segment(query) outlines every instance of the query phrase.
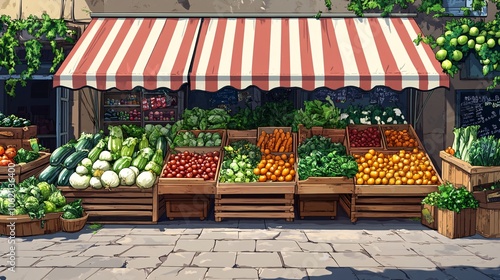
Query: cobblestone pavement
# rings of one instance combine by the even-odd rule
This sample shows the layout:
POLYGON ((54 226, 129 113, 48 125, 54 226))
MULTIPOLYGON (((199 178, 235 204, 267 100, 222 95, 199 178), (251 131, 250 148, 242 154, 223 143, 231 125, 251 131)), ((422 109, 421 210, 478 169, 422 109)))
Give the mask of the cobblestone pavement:
POLYGON ((4 236, 0 246, 1 259, 0 279, 14 280, 21 279, 37 280, 104 279, 136 280, 145 279, 189 280, 194 279, 359 279, 500 279, 500 239, 486 239, 478 235, 472 237, 452 240, 422 226, 419 221, 403 220, 379 220, 363 219, 352 225, 346 218, 335 220, 299 220, 292 222, 277 220, 229 220, 221 222, 185 220, 169 221, 150 226, 118 225, 105 225, 97 231, 87 228, 74 234, 62 233, 26 238, 16 238, 15 272, 9 271, 9 245, 4 236))

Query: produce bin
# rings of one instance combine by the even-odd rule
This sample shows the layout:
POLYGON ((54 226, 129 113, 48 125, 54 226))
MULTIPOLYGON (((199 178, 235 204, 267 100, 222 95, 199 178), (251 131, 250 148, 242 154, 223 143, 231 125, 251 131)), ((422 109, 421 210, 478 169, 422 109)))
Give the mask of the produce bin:
POLYGON ((12 176, 16 181, 18 183, 32 176, 37 177, 49 164, 50 153, 40 152, 40 156, 37 160, 20 165, 21 164, 15 164, 15 167, 0 166, 0 181, 4 181, 8 180, 9 176, 12 176))
POLYGON ((31 126, 21 127, 0 127, 0 139, 28 139, 33 138, 37 136, 37 126, 35 125, 29 125, 31 126))
POLYGON ((88 221, 106 224, 156 224, 158 220, 165 212, 165 204, 162 196, 158 196, 157 183, 155 183, 152 188, 146 189, 142 189, 136 186, 120 186, 115 188, 105 189, 95 189, 91 187, 82 190, 73 188, 69 186, 58 186, 58 188, 66 198, 68 203, 80 198, 85 212, 89 214, 88 221))
POLYGON ((495 182, 500 180, 500 166, 490 167, 474 166, 443 151, 440 151, 440 156, 442 160, 442 177, 444 181, 448 181, 458 186, 464 185, 467 189, 467 190, 472 191, 472 187, 483 184, 495 182))
POLYGON ((58 212, 56 213, 47 213, 43 219, 32 219, 27 215, 19 215, 15 216, 5 215, 0 215, 0 235, 19 237, 34 236, 39 235, 50 234, 58 232, 62 230, 62 226, 60 218, 63 212, 58 212), (15 223, 15 227, 12 228, 8 226, 12 223, 15 223))
POLYGON ((249 137, 256 137, 257 135, 257 129, 252 129, 254 130, 227 130, 227 137, 230 138, 237 138, 244 137, 242 138, 249 137))
POLYGON ((411 124, 395 124, 391 125, 380 125, 380 129, 382 133, 382 138, 384 142, 384 145, 387 150, 411 150, 415 148, 418 148, 422 150, 424 149, 424 147, 417 134, 411 124), (386 138, 389 137, 385 134, 387 130, 391 130, 400 131, 406 130, 408 136, 414 144, 415 145, 410 147, 406 146, 390 146, 390 141, 386 138))
POLYGON ((472 236, 476 234, 476 209, 467 208, 460 211, 459 213, 445 209, 438 209, 438 217, 437 221, 438 225, 438 232, 443 235, 451 239, 472 236))
POLYGON ((386 148, 384 144, 382 132, 379 125, 348 125, 346 129, 347 147, 350 152, 365 152, 371 149, 380 150, 386 150, 386 148), (378 146, 364 147, 353 147, 352 139, 352 135, 351 137, 349 132, 355 129, 359 131, 363 131, 371 127, 376 127, 378 130, 380 134, 380 143, 378 146))
MULTIPOLYGON (((200 146, 194 147, 180 146, 175 148, 177 149, 181 149, 184 151, 194 152, 198 152, 201 149, 207 151, 220 151, 225 143, 227 135, 226 130, 222 129, 219 129, 215 130, 189 130, 197 137, 201 132, 208 133, 206 132, 215 133, 219 133, 221 136, 221 145, 217 146, 209 147, 200 146)), ((188 132, 187 130, 182 130, 177 132, 177 134, 181 133, 188 132)))
POLYGON ((477 210, 476 227, 477 233, 484 237, 489 238, 500 238, 500 206, 496 209, 487 209, 480 206, 477 210))
POLYGON ((500 182, 495 182, 497 183, 489 183, 476 186, 473 187, 473 189, 472 193, 475 199, 480 203, 484 204, 493 203, 498 203, 500 206, 500 188, 492 189, 494 190, 489 189, 492 185, 498 184, 500 187, 500 182))
POLYGON ((426 226, 432 229, 437 230, 438 209, 436 206, 425 204, 423 204, 421 210, 422 208, 421 215, 421 223, 426 226))

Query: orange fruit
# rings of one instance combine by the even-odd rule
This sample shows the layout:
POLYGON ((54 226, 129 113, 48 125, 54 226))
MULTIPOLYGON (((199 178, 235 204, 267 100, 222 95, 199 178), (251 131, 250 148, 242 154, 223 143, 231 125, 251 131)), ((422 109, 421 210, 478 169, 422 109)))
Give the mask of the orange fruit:
POLYGON ((265 167, 265 163, 262 163, 262 162, 258 164, 258 168, 260 168, 261 169, 265 167))
POLYGON ((260 175, 260 169, 259 168, 255 168, 253 171, 254 174, 256 175, 260 175))
POLYGON ((373 155, 369 153, 366 153, 364 156, 365 159, 367 160, 371 160, 373 157, 373 155))
POLYGON ((287 155, 286 154, 282 154, 281 157, 282 160, 287 160, 287 155))
POLYGON ((272 166, 272 164, 271 163, 267 163, 265 167, 266 169, 270 169, 272 166))
POLYGON ((373 178, 369 178, 366 183, 369 185, 374 185, 375 183, 375 179, 373 178))
POLYGON ((272 173, 274 173, 276 169, 275 165, 274 167, 273 165, 270 169, 269 167, 269 171, 272 173))
POLYGON ((278 164, 281 166, 282 166, 286 163, 282 160, 279 160, 278 164))
POLYGON ((359 185, 363 185, 364 184, 364 180, 361 178, 359 178, 356 180, 356 184, 359 185))
POLYGON ((295 176, 296 172, 294 169, 291 169, 290 172, 290 174, 292 177, 295 176))
POLYGON ((270 159, 266 161, 268 162, 266 163, 274 164, 275 162, 275 160, 274 159, 270 159))
POLYGON ((286 176, 290 173, 290 170, 288 168, 284 168, 281 173, 281 175, 286 176))
POLYGON ((281 160, 281 157, 277 155, 277 157, 276 155, 274 159, 277 161, 281 160))
POLYGON ((284 176, 279 176, 278 179, 278 181, 283 182, 285 180, 284 176))
POLYGON ((371 178, 370 177, 368 174, 364 174, 362 177, 363 180, 366 181, 371 178))
POLYGON ((377 171, 371 171, 370 173, 370 177, 376 179, 374 178, 378 178, 379 175, 377 171))
POLYGON ((281 170, 275 170, 274 175, 279 176, 281 175, 281 170))
POLYGON ((268 169, 267 168, 264 168, 260 169, 260 174, 263 175, 267 173, 268 171, 268 169))
POLYGON ((272 174, 274 175, 271 175, 271 179, 272 181, 276 181, 277 179, 276 175, 272 174))
POLYGON ((266 182, 267 181, 267 177, 264 175, 260 175, 259 178, 259 182, 266 182))
POLYGON ((295 159, 292 157, 291 158, 290 157, 288 161, 292 166, 295 162, 295 159))
POLYGON ((292 181, 293 180, 293 176, 289 174, 285 176, 285 181, 292 181))
POLYGON ((382 179, 380 178, 376 178, 375 180, 375 184, 378 185, 380 185, 382 181, 382 179))
POLYGON ((264 152, 264 154, 269 155, 270 154, 270 150, 269 149, 265 149, 264 152))
POLYGON ((408 185, 414 185, 415 184, 415 180, 413 179, 408 179, 407 182, 408 185))
POLYGON ((272 173, 271 172, 267 172, 265 173, 267 178, 270 179, 272 175, 272 173))
POLYGON ((286 162, 284 166, 289 168, 290 166, 291 168, 291 164, 287 162, 286 162))

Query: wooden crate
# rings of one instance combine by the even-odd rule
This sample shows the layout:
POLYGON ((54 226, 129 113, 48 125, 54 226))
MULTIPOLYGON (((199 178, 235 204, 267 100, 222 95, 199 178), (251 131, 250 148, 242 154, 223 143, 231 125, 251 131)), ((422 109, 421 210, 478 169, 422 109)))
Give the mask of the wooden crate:
POLYGON ((32 176, 37 176, 48 166, 49 162, 50 154, 48 153, 40 152, 40 156, 37 160, 21 165, 17 164, 13 167, 4 166, 0 166, 0 181, 8 180, 8 178, 13 177, 16 181, 18 183, 32 176))
POLYGON ((151 189, 142 189, 136 186, 120 186, 116 188, 106 189, 94 189, 90 187, 81 191, 68 186, 60 186, 58 187, 69 202, 79 198, 82 199, 82 206, 89 215, 88 222, 97 222, 105 224, 156 224, 159 218, 164 214, 165 208, 165 204, 163 196, 158 195, 157 183, 151 189))
MULTIPOLYGON (((214 194, 220 170, 220 166, 222 161, 223 154, 221 153, 219 157, 220 158, 218 164, 215 174, 214 180, 205 180, 201 178, 166 178, 160 177, 158 180, 158 193, 161 194, 214 194)), ((214 150, 209 147, 198 147, 197 153, 202 153, 213 152, 214 150)), ((176 148, 175 151, 181 152, 185 148, 176 148)), ((162 174, 166 166, 165 164, 163 167, 162 174)), ((170 155, 170 151, 166 158, 168 159, 170 155)), ((220 146, 219 149, 220 152, 220 146)))
POLYGON ((321 127, 313 127, 310 129, 305 128, 303 125, 299 124, 298 127, 298 144, 302 143, 304 141, 308 138, 310 138, 315 135, 319 135, 327 137, 332 139, 332 142, 346 143, 344 142, 346 137, 346 130, 344 129, 325 129, 321 127))
POLYGON ((476 225, 476 231, 482 236, 488 238, 500 238, 500 209, 488 209, 479 207, 477 210, 476 225))
POLYGON ((424 149, 424 147, 417 134, 411 124, 395 124, 391 125, 380 125, 380 129, 382 134, 382 138, 384 142, 384 145, 387 150, 411 150, 415 148, 418 148, 422 150, 424 149), (385 135, 385 131, 390 129, 398 131, 407 130, 408 133, 411 138, 416 142, 417 146, 418 147, 412 147, 396 146, 392 147, 388 146, 388 142, 386 137, 385 135))
POLYGON ((464 209, 459 213, 444 209, 438 209, 438 227, 437 231, 441 234, 451 239, 472 236, 476 234, 476 209, 466 208, 468 209, 464 209))
POLYGON ((437 229, 437 221, 438 217, 437 212, 437 207, 432 205, 424 204, 422 205, 421 218, 421 222, 423 225, 435 230, 437 229))
POLYGON ((386 148, 384 144, 382 133, 380 129, 380 125, 350 125, 346 127, 346 129, 347 147, 350 152, 357 152, 362 153, 360 152, 365 152, 371 149, 380 150, 385 150, 386 148), (349 132, 349 131, 353 129, 358 129, 356 130, 361 131, 366 129, 370 127, 377 127, 381 135, 380 146, 376 147, 351 147, 349 132))
MULTIPOLYGON (((352 215, 353 205, 355 205, 355 196, 352 194, 340 194, 338 203, 341 208, 342 208, 349 218, 351 218, 352 215)), ((353 220, 351 219, 352 222, 354 222, 357 220, 353 220)))
POLYGON ((22 139, 23 137, 23 127, 0 127, 0 139, 22 139))
POLYGON ((37 136, 37 126, 35 125, 29 125, 31 126, 23 127, 23 137, 21 137, 25 139, 36 138, 37 136))
POLYGON ((447 181, 459 186, 464 185, 469 191, 473 191, 471 187, 500 180, 500 167, 491 167, 473 166, 468 163, 453 156, 443 151, 440 151, 440 156, 442 160, 442 180, 447 181))
POLYGON ((220 221, 224 218, 283 218, 289 221, 293 221, 294 217, 294 200, 295 182, 257 182, 253 183, 218 183, 215 198, 215 220, 220 221))
POLYGON ((494 183, 489 183, 476 186, 473 186, 472 194, 479 203, 500 203, 500 189, 487 190, 483 190, 484 188, 488 188, 496 184, 500 184, 500 182, 496 182, 494 183))
MULTIPOLYGON (((226 130, 222 129, 216 129, 214 130, 191 130, 192 133, 197 137, 202 132, 207 133, 205 132, 215 133, 219 133, 221 136, 221 144, 220 146, 208 147, 176 147, 176 149, 184 151, 195 152, 199 152, 200 148, 201 149, 208 152, 209 151, 220 151, 225 143, 227 135, 226 130)), ((187 132, 186 130, 182 130, 177 133, 180 133, 187 132)))
POLYGON ((337 195, 298 195, 299 209, 299 215, 302 220, 305 217, 329 217, 334 220, 337 215, 337 207, 339 196, 337 195))
POLYGON ((195 195, 191 194, 189 195, 171 195, 165 196, 166 206, 166 214, 168 219, 172 220, 176 218, 198 218, 201 220, 205 220, 208 215, 210 203, 210 195, 198 194, 195 195))
POLYGON ((292 152, 271 152, 271 154, 275 155, 288 154, 293 153, 297 159, 297 152, 296 154, 297 148, 297 133, 292 132, 292 131, 291 127, 259 127, 257 131, 256 143, 259 137, 263 131, 267 133, 267 134, 271 134, 273 133, 275 129, 283 129, 284 133, 290 132, 292 137, 292 152))
POLYGON ((11 215, 0 215, 0 234, 3 235, 17 237, 34 236, 54 233, 62 230, 62 226, 60 218, 63 212, 59 212, 55 213, 47 213, 41 220, 37 219, 32 219, 27 215, 9 216, 11 215), (15 227, 9 227, 10 223, 15 223, 15 227), (42 225, 42 220, 43 221, 43 228, 42 225))
POLYGON ((244 137, 242 138, 251 137, 256 138, 257 136, 257 129, 252 129, 254 130, 227 130, 227 138, 237 138, 244 137))

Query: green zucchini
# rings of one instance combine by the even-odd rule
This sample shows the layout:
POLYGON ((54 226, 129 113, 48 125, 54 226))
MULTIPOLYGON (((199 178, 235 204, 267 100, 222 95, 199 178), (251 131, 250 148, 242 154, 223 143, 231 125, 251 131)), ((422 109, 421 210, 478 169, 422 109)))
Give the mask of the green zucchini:
POLYGON ((75 148, 77 151, 90 150, 94 147, 93 143, 93 139, 89 138, 84 138, 79 140, 78 141, 76 145, 75 143, 75 148))
POLYGON ((55 166, 60 165, 64 162, 66 158, 75 152, 76 150, 72 144, 66 144, 56 149, 51 155, 49 160, 51 165, 55 166))
POLYGON ((159 149, 163 151, 163 157, 164 159, 167 153, 168 146, 167 145, 167 139, 163 136, 161 136, 156 140, 155 147, 157 151, 159 149))
POLYGON ((54 166, 50 165, 42 171, 38 177, 39 181, 46 182, 50 184, 54 184, 57 182, 59 174, 65 168, 61 165, 54 166))
POLYGON ((132 158, 130 157, 124 156, 126 157, 122 157, 115 161, 114 165, 113 166, 113 171, 116 171, 114 172, 119 173, 122 169, 127 168, 131 165, 132 161, 132 158))
POLYGON ((132 161, 131 165, 137 167, 140 171, 144 170, 144 169, 148 162, 148 158, 144 157, 144 156, 141 152, 138 157, 137 157, 132 161))
POLYGON ((64 168, 59 174, 57 182, 58 187, 59 186, 69 186, 69 180, 70 176, 76 171, 74 169, 70 169, 64 168))
POLYGON ((101 139, 104 139, 104 133, 102 130, 100 131, 93 136, 93 141, 92 141, 94 146, 98 144, 101 139))
POLYGON ((84 150, 86 151, 78 151, 70 155, 64 162, 64 167, 68 169, 75 169, 78 164, 85 158, 88 156, 89 152, 90 151, 84 150))

